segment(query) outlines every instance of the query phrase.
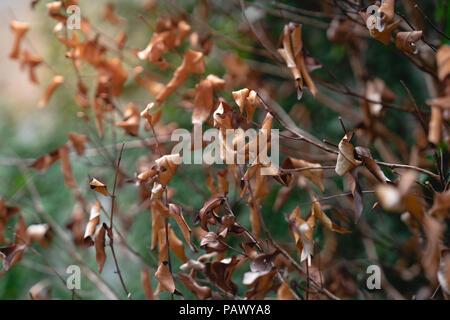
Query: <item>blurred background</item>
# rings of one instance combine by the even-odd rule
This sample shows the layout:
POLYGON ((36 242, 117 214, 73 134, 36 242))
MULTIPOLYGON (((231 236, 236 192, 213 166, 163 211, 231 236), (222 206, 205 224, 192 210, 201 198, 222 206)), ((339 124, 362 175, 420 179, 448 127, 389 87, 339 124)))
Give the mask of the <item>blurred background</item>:
MULTIPOLYGON (((32 161, 64 144, 70 132, 89 134, 88 148, 93 156, 81 157, 71 154, 74 174, 83 196, 91 203, 97 200, 88 185, 90 177, 98 177, 112 185, 114 171, 98 149, 109 145, 112 156, 117 157, 117 144, 140 140, 123 134, 108 123, 105 128, 105 138, 101 141, 94 126, 87 127, 83 119, 76 115, 81 110, 74 101, 72 92, 77 80, 70 61, 65 57, 66 48, 56 39, 52 30, 56 22, 49 17, 43 0, 32 9, 29 0, 2 0, 0 4, 0 35, 3 40, 0 44, 0 81, 0 194, 6 203, 19 206, 27 224, 42 222, 29 187, 35 186, 44 209, 63 229, 69 223, 76 203, 71 190, 64 185, 59 163, 52 166, 43 174, 26 168, 32 161), (27 21, 31 26, 22 46, 43 57, 45 63, 36 69, 39 85, 30 83, 27 72, 20 69, 20 64, 7 58, 14 39, 8 23, 12 20, 27 21), (57 90, 45 108, 38 108, 37 104, 54 73, 64 75, 65 84, 57 90)), ((288 73, 268 58, 243 50, 235 45, 262 49, 243 18, 239 1, 191 0, 155 1, 155 6, 149 10, 144 9, 145 1, 79 0, 82 15, 101 33, 99 40, 108 45, 124 30, 128 36, 127 47, 140 50, 146 47, 152 35, 152 28, 158 18, 182 14, 195 20, 188 21, 194 31, 206 32, 205 23, 221 36, 213 36, 213 47, 206 59, 206 75, 211 73, 223 78, 228 71, 223 61, 226 54, 234 53, 251 68, 249 83, 233 83, 218 94, 232 103, 231 91, 250 85, 264 84, 272 99, 291 115, 300 127, 320 139, 326 139, 337 145, 343 134, 337 115, 342 115, 348 128, 356 127, 359 123, 338 110, 360 110, 360 101, 318 86, 323 99, 314 99, 306 89, 300 102, 288 73), (115 12, 127 22, 114 26, 103 18, 106 3, 115 3, 115 12), (330 100, 339 107, 333 110, 325 105, 330 100), (206 20, 201 10, 207 10, 206 20)), ((367 254, 362 233, 351 221, 352 212, 334 208, 337 200, 332 200, 324 206, 339 223, 353 233, 331 235, 319 228, 314 236, 318 244, 317 252, 334 245, 333 262, 327 268, 340 276, 335 291, 350 299, 388 299, 385 290, 368 292, 365 286, 367 266, 373 263, 367 254)), ((371 227, 370 237, 375 240, 376 252, 390 282, 407 298, 430 295, 430 288, 424 276, 411 270, 411 276, 402 275, 400 268, 415 267, 401 257, 411 233, 398 215, 389 214, 380 209, 371 210, 376 198, 369 194, 364 197, 365 208, 362 217, 371 227)), ((154 263, 150 252, 151 220, 149 210, 139 210, 139 195, 134 185, 122 184, 117 197, 117 218, 129 245, 138 254, 132 254, 117 244, 118 259, 125 282, 134 299, 144 298, 140 277, 144 262, 154 263)), ((372 39, 367 39, 361 54, 370 77, 381 78, 395 95, 395 104, 407 106, 410 102, 400 80, 405 82, 421 108, 428 110, 425 101, 429 96, 424 75, 391 45, 386 46, 372 39)), ((0 278, 0 299, 28 299, 28 291, 38 282, 47 279, 51 282, 51 298, 70 299, 71 294, 40 257, 27 250, 21 262, 0 278)), ((310 55, 316 58, 352 89, 359 90, 352 71, 352 58, 347 46, 329 41, 327 31, 331 19, 324 17, 311 18, 326 27, 322 28, 306 23, 303 27, 303 42, 310 55)), ((294 242, 284 218, 299 204, 304 216, 311 208, 308 192, 296 186, 291 196, 280 208, 273 209, 280 186, 274 184, 263 205, 264 218, 274 238, 289 246, 294 242)), ((184 213, 189 225, 193 225, 195 215, 209 194, 204 181, 209 177, 207 168, 186 165, 169 185, 176 190, 174 200, 192 210, 184 213)), ((275 48, 283 27, 297 13, 279 8, 270 1, 246 2, 248 18, 263 30, 268 42, 275 48)), ((198 80, 191 76, 178 93, 171 96, 164 105, 163 124, 175 122, 180 127, 191 129, 190 114, 183 105, 183 95, 190 92, 198 80)), ((412 115, 389 109, 384 117, 384 123, 409 149, 416 139, 412 133, 417 125, 412 115)), ((78 264, 65 248, 65 243, 56 237, 46 250, 34 245, 50 264, 65 278, 67 265, 78 264)), ((138 86, 130 76, 117 103, 123 111, 131 100, 141 111, 155 97, 138 86)), ((142 64, 129 50, 124 52, 125 68, 131 76, 134 67, 141 64, 165 84, 170 80, 174 69, 162 71, 148 63, 142 64)), ((143 148, 125 148, 122 168, 131 178, 137 171, 138 160, 149 152, 143 148)), ((429 17, 439 22, 449 12, 444 5, 448 1, 417 1, 429 17)), ((100 277, 122 298, 121 286, 108 251, 108 259, 100 277)), ((103 293, 82 273, 80 295, 85 299, 104 299, 103 293)), ((76 248, 83 261, 96 272, 95 251, 91 248, 76 248)), ((320 1, 279 1, 306 10, 317 11, 322 9, 320 1)), ((323 196, 348 191, 350 187, 339 177, 332 177, 332 185, 323 196)), ((236 205, 239 222, 250 229, 246 200, 236 205)), ((244 295, 246 288, 242 283, 243 274, 248 268, 243 267, 232 275, 239 288, 238 295, 244 295)), ((84 65, 80 75, 92 87, 96 76, 95 70, 84 65)), ((169 53, 166 58, 172 67, 181 64, 181 55, 169 53)), ((336 83, 329 74, 320 69, 315 72, 327 82, 336 83)), ((424 33, 439 44, 440 39, 427 28, 424 33)), ((395 149, 396 141, 391 141, 395 156, 401 159, 401 154, 395 149)), ((146 138, 152 135, 141 127, 140 136, 146 138)), ((99 198, 107 211, 110 205, 109 200, 99 198)), ((193 297, 186 289, 179 288, 188 299, 193 297)), ((187 40, 178 51, 183 53, 189 45, 187 40)), ((173 256, 174 269, 181 263, 173 256)), ((157 281, 151 276, 152 287, 156 289, 157 281)), ((258 123, 263 117, 265 112, 258 112, 258 123)), ((159 298, 167 300, 168 294, 162 293, 159 298)), ((7 238, 13 239, 11 231, 7 230, 7 238)), ((384 172, 391 178, 395 178, 389 170, 384 172)), ((374 157, 384 158, 374 150, 374 157)), ((308 153, 309 149, 305 147, 299 152, 308 153)), ((238 196, 233 189, 230 198, 238 196)), ((267 297, 277 297, 275 291, 267 297)), ((187 251, 188 256, 196 255, 187 251)))

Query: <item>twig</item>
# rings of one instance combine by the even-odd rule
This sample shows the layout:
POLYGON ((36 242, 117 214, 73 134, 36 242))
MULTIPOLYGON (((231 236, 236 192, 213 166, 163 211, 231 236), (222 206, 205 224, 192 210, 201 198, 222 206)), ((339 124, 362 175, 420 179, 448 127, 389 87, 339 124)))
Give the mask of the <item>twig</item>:
MULTIPOLYGON (((117 180, 120 168, 120 164, 122 156, 125 143, 123 143, 122 146, 117 163, 115 174, 113 189, 113 191, 111 197, 111 207, 110 222, 110 226, 111 234, 113 231, 113 220, 114 216, 115 198, 115 193, 117 184, 117 180)), ((114 243, 113 236, 111 236, 110 239, 110 246, 113 257, 114 262, 116 267, 116 271, 119 277, 122 287, 125 292, 128 299, 131 300, 131 295, 128 290, 123 279, 117 259, 114 248, 114 243)))

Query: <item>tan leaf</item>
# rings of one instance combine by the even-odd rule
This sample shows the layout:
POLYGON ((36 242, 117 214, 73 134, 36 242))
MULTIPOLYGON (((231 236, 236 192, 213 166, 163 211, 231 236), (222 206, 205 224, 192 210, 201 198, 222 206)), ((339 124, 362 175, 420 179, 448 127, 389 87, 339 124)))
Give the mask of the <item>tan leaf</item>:
POLYGON ((91 207, 89 220, 86 227, 85 231, 84 236, 85 245, 90 246, 94 245, 93 244, 92 236, 94 233, 96 228, 100 221, 101 207, 101 206, 100 202, 97 202, 91 207))
POLYGON ((278 47, 278 51, 285 61, 287 66, 293 75, 297 84, 298 92, 298 99, 302 97, 303 86, 304 82, 307 85, 314 97, 316 95, 317 91, 316 87, 310 76, 305 62, 305 58, 302 52, 303 47, 302 36, 302 25, 300 24, 290 23, 284 27, 282 35, 281 35, 278 47))
POLYGON ((200 74, 204 72, 205 64, 203 57, 203 53, 191 50, 188 50, 185 54, 181 66, 177 68, 170 82, 166 86, 156 97, 156 106, 158 106, 164 102, 168 96, 172 93, 186 81, 190 73, 200 74))
MULTIPOLYGON (((282 169, 296 169, 315 168, 319 168, 322 166, 317 163, 311 163, 304 160, 292 158, 293 157, 287 157, 281 166, 282 169)), ((315 185, 324 193, 323 178, 323 169, 314 169, 312 170, 302 170, 298 171, 298 174, 302 175, 309 180, 315 185)))
POLYGON ((79 156, 84 155, 86 143, 87 143, 88 139, 87 135, 80 134, 74 133, 69 133, 69 139, 71 140, 76 151, 79 156))
POLYGON ((26 234, 28 239, 32 242, 38 242, 42 247, 46 248, 51 240, 52 240, 51 231, 50 227, 46 224, 36 224, 32 225, 29 225, 26 230, 26 234))
POLYGON ((70 159, 70 142, 59 148, 59 156, 61 160, 61 170, 63 174, 65 184, 69 187, 75 189, 77 188, 77 184, 75 178, 74 178, 71 164, 70 159))
POLYGON ((154 293, 157 294, 163 290, 165 290, 169 292, 170 293, 175 293, 176 290, 174 280, 170 271, 168 267, 167 266, 168 262, 164 260, 159 266, 156 272, 155 273, 155 277, 159 282, 158 290, 154 293))
POLYGON ((278 289, 277 294, 277 300, 295 300, 295 298, 292 294, 289 287, 285 281, 283 281, 278 289))
POLYGON ((120 127, 124 129, 125 133, 126 133, 132 136, 138 136, 139 134, 140 114, 139 109, 135 107, 133 103, 129 103, 125 111, 123 121, 117 122, 114 124, 118 127, 120 127))
POLYGON ((210 288, 206 286, 202 286, 193 278, 193 274, 188 275, 183 273, 178 273, 178 275, 181 279, 186 288, 193 293, 198 299, 205 300, 211 297, 211 290, 210 288))
POLYGON ((166 155, 154 161, 159 168, 158 170, 159 172, 159 180, 162 185, 165 186, 170 182, 182 160, 181 156, 178 154, 169 154, 171 155, 166 155))
POLYGON ((9 55, 10 59, 17 59, 19 56, 20 52, 20 48, 22 40, 26 33, 29 29, 30 25, 26 22, 22 22, 14 20, 10 22, 10 27, 14 34, 14 43, 9 55))
POLYGON ((422 31, 411 31, 407 32, 399 32, 396 34, 395 43, 397 49, 406 52, 410 54, 416 54, 418 53, 418 49, 415 43, 416 42, 422 38, 422 31))
POLYGON ((106 226, 104 223, 103 225, 99 227, 95 233, 95 241, 96 259, 100 274, 102 271, 107 257, 105 251, 105 242, 106 226))
POLYGON ((350 141, 354 133, 348 132, 341 140, 338 146, 339 150, 339 154, 338 154, 336 166, 335 170, 338 175, 342 176, 349 171, 354 168, 362 164, 362 162, 354 158, 354 147, 350 141))
POLYGON ((90 189, 102 194, 106 196, 109 196, 109 193, 106 185, 94 178, 92 178, 90 182, 90 189))
POLYGON ((225 81, 221 79, 214 75, 210 74, 207 78, 196 85, 195 90, 194 104, 194 108, 192 116, 192 124, 201 124, 207 120, 211 114, 213 110, 214 104, 214 91, 223 89, 225 85, 225 81))
POLYGON ((193 248, 191 242, 191 229, 188 225, 183 215, 181 207, 177 205, 170 203, 169 206, 169 211, 171 215, 175 220, 179 227, 182 233, 184 238, 192 250, 193 248))
POLYGON ((59 75, 55 75, 52 80, 52 81, 48 86, 46 89, 42 98, 39 102, 38 105, 40 108, 44 107, 48 102, 56 89, 64 82, 64 77, 59 75))
POLYGON ((326 228, 332 231, 345 234, 346 233, 350 233, 350 231, 349 231, 344 228, 340 227, 332 222, 330 218, 324 213, 319 202, 314 198, 313 200, 314 200, 312 207, 312 214, 323 223, 326 228))
POLYGON ((450 211, 450 190, 447 190, 447 191, 435 194, 433 205, 430 209, 429 212, 430 215, 441 218, 442 219, 446 219, 449 217, 450 211))
POLYGON ((27 50, 23 50, 21 54, 20 61, 21 70, 22 69, 27 68, 29 73, 29 80, 33 83, 38 83, 37 77, 35 73, 35 68, 41 64, 43 60, 41 57, 32 53, 27 50))

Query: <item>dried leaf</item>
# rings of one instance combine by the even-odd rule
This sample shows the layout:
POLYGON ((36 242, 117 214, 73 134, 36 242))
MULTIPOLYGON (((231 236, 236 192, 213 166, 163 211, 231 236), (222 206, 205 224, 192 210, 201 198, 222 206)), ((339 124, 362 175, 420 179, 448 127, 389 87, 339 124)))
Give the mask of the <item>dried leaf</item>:
POLYGON ((97 178, 92 178, 90 182, 90 189, 102 194, 105 196, 109 196, 110 195, 107 189, 107 186, 101 182, 96 179, 97 178))
POLYGON ((70 143, 66 143, 66 144, 59 148, 59 156, 61 160, 61 170, 63 174, 64 178, 65 185, 71 188, 75 189, 77 188, 77 184, 75 179, 73 175, 72 168, 70 160, 70 143))
POLYGON ((95 241, 96 259, 99 270, 99 273, 103 272, 102 271, 107 257, 105 251, 105 243, 106 225, 104 224, 96 231, 95 236, 95 241))
POLYGON ((54 92, 64 81, 64 77, 63 77, 59 75, 55 75, 52 80, 52 82, 48 85, 42 98, 39 102, 38 107, 42 108, 43 107, 47 104, 54 92))
POLYGON ((52 239, 50 226, 46 224, 35 224, 33 225, 29 225, 26 230, 27 239, 29 239, 31 243, 36 242, 38 242, 43 248, 47 247, 49 243, 52 239))
POLYGON ((355 168, 346 173, 346 174, 350 187, 353 196, 354 216, 354 221, 356 224, 359 220, 363 211, 363 205, 362 192, 358 179, 358 172, 356 168, 355 168))
POLYGON ((204 72, 205 64, 203 57, 203 53, 194 51, 189 49, 185 54, 181 66, 177 68, 170 82, 166 86, 156 97, 156 106, 160 105, 166 100, 168 96, 172 93, 186 81, 190 73, 200 74, 204 72))
POLYGON ((416 54, 418 53, 418 49, 415 43, 416 42, 422 38, 422 31, 411 31, 407 32, 399 32, 396 34, 395 43, 397 49, 406 52, 410 54, 416 54))
MULTIPOLYGON (((315 168, 319 168, 322 166, 317 163, 311 163, 300 159, 296 159, 291 157, 287 157, 281 166, 282 169, 292 169, 315 168)), ((312 170, 302 170, 297 173, 303 176, 309 180, 315 185, 324 193, 323 178, 323 169, 314 169, 312 170)), ((287 179, 288 184, 290 179, 287 179)))
POLYGON ((324 213, 319 202, 317 202, 315 198, 312 200, 316 201, 312 203, 312 215, 323 223, 326 228, 332 231, 344 234, 346 233, 350 233, 350 231, 349 231, 344 228, 340 227, 332 222, 330 218, 324 213))
POLYGON ((78 155, 80 156, 84 155, 85 151, 85 147, 88 140, 88 139, 87 135, 80 134, 74 133, 69 133, 69 138, 72 143, 78 155))
POLYGON ((10 59, 17 59, 19 56, 21 50, 20 49, 22 40, 26 33, 29 29, 30 25, 26 22, 22 22, 14 20, 10 22, 10 27, 14 34, 14 43, 9 55, 10 59))
POLYGON ((198 299, 205 300, 211 297, 212 293, 210 288, 206 286, 202 286, 193 278, 193 274, 188 275, 183 273, 178 273, 178 275, 181 279, 186 288, 193 293, 198 299))
POLYGON ((84 241, 86 246, 92 246, 94 243, 91 237, 94 233, 96 228, 100 221, 101 208, 101 204, 98 201, 91 207, 89 220, 86 227, 84 235, 84 241))
POLYGON ((159 177, 160 182, 163 186, 167 186, 170 181, 174 175, 178 167, 181 163, 182 159, 180 155, 178 154, 169 154, 171 155, 166 155, 154 161, 158 167, 159 177))
POLYGON ((339 150, 339 154, 338 154, 336 166, 335 170, 338 175, 342 176, 352 169, 362 164, 362 162, 354 158, 354 147, 350 141, 353 135, 353 132, 347 132, 341 140, 338 146, 339 150))

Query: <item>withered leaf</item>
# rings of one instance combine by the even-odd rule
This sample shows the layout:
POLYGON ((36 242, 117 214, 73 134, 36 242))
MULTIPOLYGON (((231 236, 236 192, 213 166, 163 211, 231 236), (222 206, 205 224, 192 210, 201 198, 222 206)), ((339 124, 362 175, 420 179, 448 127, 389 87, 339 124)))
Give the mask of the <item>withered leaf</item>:
POLYGON ((10 59, 16 59, 19 57, 21 44, 22 40, 26 33, 29 29, 30 25, 26 22, 22 22, 14 20, 10 22, 10 27, 14 34, 14 43, 9 55, 10 59))
POLYGON ((349 171, 354 168, 362 164, 361 160, 356 160, 354 156, 354 147, 350 141, 353 135, 353 132, 347 132, 341 140, 338 146, 339 148, 339 152, 338 156, 335 170, 338 175, 342 176, 349 171))
POLYGON ((108 196, 110 195, 107 189, 107 186, 101 182, 96 179, 97 178, 92 178, 90 182, 90 189, 102 194, 106 196, 108 196))
POLYGON ((87 143, 88 139, 87 135, 79 134, 75 133, 71 132, 73 133, 69 133, 69 138, 73 145, 76 151, 79 156, 84 155, 86 143, 87 143))
POLYGON ((97 201, 96 203, 92 205, 90 212, 90 215, 89 220, 86 227, 84 235, 84 241, 86 246, 92 246, 94 243, 91 237, 95 232, 95 230, 100 221, 101 208, 101 204, 97 201))
POLYGON ((353 196, 354 216, 354 220, 356 224, 360 218, 363 211, 363 207, 362 192, 358 179, 358 173, 357 168, 355 168, 346 173, 346 174, 350 187, 353 196))
POLYGON ((312 207, 312 214, 323 223, 326 228, 332 231, 340 233, 348 233, 351 231, 349 231, 344 228, 340 227, 332 222, 330 218, 324 213, 319 202, 314 199, 315 202, 313 202, 312 207))
POLYGON ((186 288, 193 293, 198 299, 205 300, 211 297, 211 290, 209 287, 205 286, 201 286, 193 277, 193 272, 189 275, 182 273, 178 273, 178 275, 181 279, 186 288))
POLYGON ((107 257, 105 251, 105 242, 106 226, 104 223, 103 225, 99 227, 95 233, 95 241, 96 259, 100 274, 102 271, 107 257))
POLYGON ((59 75, 55 75, 52 80, 52 81, 48 86, 46 89, 42 98, 39 102, 37 106, 41 108, 43 107, 47 104, 54 92, 64 81, 64 77, 59 75))

